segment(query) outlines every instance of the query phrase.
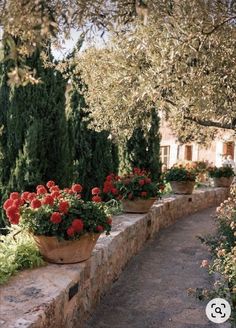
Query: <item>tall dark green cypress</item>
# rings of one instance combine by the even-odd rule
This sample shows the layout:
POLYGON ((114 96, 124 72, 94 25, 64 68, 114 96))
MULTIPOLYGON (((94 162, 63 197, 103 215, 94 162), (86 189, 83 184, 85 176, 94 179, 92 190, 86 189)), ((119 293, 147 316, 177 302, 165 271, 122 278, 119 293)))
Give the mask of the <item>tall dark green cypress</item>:
POLYGON ((97 132, 88 127, 90 121, 88 118, 88 109, 82 93, 82 85, 80 80, 76 79, 73 83, 68 98, 67 110, 68 118, 68 122, 70 137, 70 142, 71 152, 74 157, 74 181, 80 182, 84 187, 84 195, 88 200, 90 197, 90 190, 95 186, 102 187, 105 177, 112 172, 117 173, 119 164, 118 153, 118 148, 109 138, 109 133, 106 131, 97 132))
POLYGON ((146 135, 141 128, 136 128, 133 133, 132 137, 127 141, 126 145, 125 150, 129 165, 133 168, 138 167, 146 170, 150 172, 152 179, 156 181, 160 178, 161 172, 160 147, 160 143, 161 137, 159 131, 160 119, 154 107, 151 112, 150 119, 150 128, 146 135))
MULTIPOLYGON (((71 162, 69 150, 67 122, 65 112, 65 96, 66 82, 58 71, 56 71, 52 68, 44 68, 40 58, 40 54, 38 50, 32 57, 27 60, 28 67, 36 68, 39 76, 43 82, 36 85, 29 85, 11 89, 7 98, 0 111, 4 113, 1 118, 1 123, 4 127, 4 137, 1 141, 1 151, 4 155, 1 160, 1 165, 5 171, 1 170, 0 181, 2 202, 8 193, 14 190, 19 191, 34 189, 37 184, 45 183, 47 181, 53 179, 62 187, 71 183, 71 162)), ((6 94, 8 89, 6 83, 2 83, 0 92, 6 94)), ((2 77, 3 82, 7 77, 2 77)), ((6 70, 3 75, 5 76, 7 72, 6 70)))

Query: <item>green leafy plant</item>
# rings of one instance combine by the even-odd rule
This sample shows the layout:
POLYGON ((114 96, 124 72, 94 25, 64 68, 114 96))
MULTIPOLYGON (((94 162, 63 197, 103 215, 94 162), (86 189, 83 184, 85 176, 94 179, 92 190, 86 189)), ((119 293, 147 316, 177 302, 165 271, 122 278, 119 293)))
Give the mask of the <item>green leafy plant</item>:
POLYGON ((164 184, 160 183, 153 182, 146 171, 138 168, 134 168, 132 172, 121 177, 117 176, 113 174, 109 175, 104 183, 103 191, 103 195, 104 199, 110 199, 115 198, 119 200, 123 199, 127 199, 132 200, 139 198, 143 199, 147 199, 160 196, 161 192, 160 191, 164 189, 164 184))
POLYGON ((182 167, 173 166, 173 167, 166 172, 164 176, 166 182, 175 181, 195 181, 196 179, 196 173, 194 169, 189 169, 182 167))
POLYGON ((234 171, 231 166, 224 166, 222 167, 209 167, 208 169, 208 173, 211 178, 218 178, 225 177, 227 178, 235 176, 234 171))
POLYGON ((29 268, 33 268, 38 267, 44 265, 44 262, 38 250, 32 237, 26 232, 17 230, 16 227, 10 229, 10 233, 5 236, 1 235, 0 238, 0 284, 7 282, 12 275, 21 270, 29 268))
POLYGON ((109 218, 99 195, 100 189, 96 187, 92 189, 92 201, 84 201, 81 196, 82 188, 81 184, 74 184, 70 189, 68 188, 61 190, 53 181, 49 181, 46 186, 40 185, 36 187, 36 193, 25 192, 21 194, 17 192, 11 193, 10 198, 6 200, 3 206, 7 216, 11 224, 16 224, 35 235, 54 236, 67 240, 79 239, 83 235, 90 232, 99 233, 104 231, 109 234, 111 227, 111 218, 109 218))

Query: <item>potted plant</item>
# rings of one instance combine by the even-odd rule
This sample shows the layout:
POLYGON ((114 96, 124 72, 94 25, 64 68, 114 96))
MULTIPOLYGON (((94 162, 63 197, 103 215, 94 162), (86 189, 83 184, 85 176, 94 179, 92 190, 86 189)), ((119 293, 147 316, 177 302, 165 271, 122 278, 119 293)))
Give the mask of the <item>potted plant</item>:
POLYGON ((128 213, 144 213, 148 212, 150 208, 160 194, 159 190, 163 188, 163 185, 159 185, 151 180, 151 179, 145 170, 142 170, 138 168, 134 168, 132 172, 121 177, 117 176, 113 174, 108 176, 104 184, 103 193, 105 194, 105 198, 114 198, 121 200, 122 210, 128 213))
POLYGON ((210 167, 208 170, 209 175, 212 179, 213 178, 215 188, 216 187, 230 187, 231 184, 234 178, 234 171, 231 166, 224 166, 222 167, 210 167))
POLYGON ((195 170, 191 168, 189 169, 184 167, 180 165, 181 166, 174 166, 165 173, 165 180, 170 183, 172 190, 175 194, 192 194, 194 187, 196 178, 196 174, 195 170))
POLYGON ((11 224, 17 224, 23 229, 32 234, 41 253, 47 261, 55 263, 74 263, 83 261, 89 258, 98 238, 103 231, 109 234, 111 227, 111 219, 107 216, 100 198, 98 195, 99 189, 94 187, 92 191, 93 195, 92 201, 84 201, 81 196, 82 188, 80 184, 74 184, 72 187, 61 190, 53 181, 49 181, 46 186, 42 185, 37 186, 36 192, 24 192, 21 194, 17 192, 12 192, 9 198, 4 203, 3 207, 11 224))

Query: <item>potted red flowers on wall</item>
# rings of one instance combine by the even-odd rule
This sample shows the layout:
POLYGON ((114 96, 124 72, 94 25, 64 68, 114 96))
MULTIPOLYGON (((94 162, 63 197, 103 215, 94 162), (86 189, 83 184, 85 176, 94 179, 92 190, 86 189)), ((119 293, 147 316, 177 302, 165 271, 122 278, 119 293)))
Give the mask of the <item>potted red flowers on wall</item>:
POLYGON ((11 193, 9 199, 6 200, 3 207, 11 224, 16 224, 27 231, 32 234, 41 253, 47 261, 57 263, 74 263, 83 261, 89 258, 98 238, 103 231, 109 234, 111 227, 111 218, 108 217, 97 193, 97 188, 93 188, 93 196, 92 201, 84 201, 81 196, 82 188, 81 184, 75 184, 70 188, 60 189, 53 181, 49 181, 46 185, 38 185, 35 192, 24 192, 21 194, 17 192, 11 193))
POLYGON ((150 208, 153 204, 160 194, 160 186, 152 181, 147 172, 138 168, 134 168, 132 172, 121 177, 112 174, 107 177, 103 189, 103 198, 108 199, 117 198, 115 199, 121 200, 122 208, 124 212, 137 213, 144 213, 148 212, 150 208))

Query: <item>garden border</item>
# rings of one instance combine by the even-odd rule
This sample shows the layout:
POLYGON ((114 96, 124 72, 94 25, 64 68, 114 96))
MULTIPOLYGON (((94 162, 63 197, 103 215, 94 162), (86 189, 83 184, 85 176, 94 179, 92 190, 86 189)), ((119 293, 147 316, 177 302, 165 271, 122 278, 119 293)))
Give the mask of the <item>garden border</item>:
POLYGON ((113 218, 113 226, 110 236, 101 235, 91 257, 87 262, 70 265, 58 265, 52 264, 36 269, 23 271, 11 279, 9 283, 0 288, 0 327, 7 328, 63 328, 83 327, 83 323, 104 294, 108 291, 114 281, 117 280, 127 262, 138 252, 148 239, 152 238, 159 230, 172 224, 178 219, 206 208, 219 205, 228 195, 228 189, 220 188, 206 188, 195 190, 192 195, 172 195, 156 202, 148 214, 123 214, 113 218))

